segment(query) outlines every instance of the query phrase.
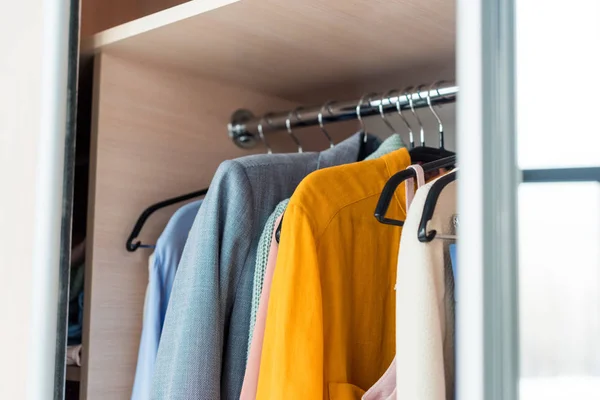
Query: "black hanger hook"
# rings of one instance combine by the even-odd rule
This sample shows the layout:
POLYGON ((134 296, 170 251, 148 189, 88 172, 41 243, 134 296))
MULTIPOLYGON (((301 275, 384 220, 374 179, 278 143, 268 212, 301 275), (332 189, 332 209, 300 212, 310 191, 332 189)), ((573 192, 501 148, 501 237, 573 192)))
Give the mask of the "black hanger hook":
MULTIPOLYGON (((412 178, 416 178, 416 173, 414 169, 406 169, 395 174, 386 182, 378 201, 374 215, 378 221, 384 224, 398 226, 404 226, 404 221, 388 218, 385 216, 391 203, 395 192, 399 185, 407 179, 412 178)), ((456 156, 450 156, 445 158, 427 163, 422 165, 424 172, 431 172, 443 168, 453 166, 456 164, 456 156)))
POLYGON ((142 244, 141 241, 137 241, 136 243, 132 243, 133 239, 135 239, 135 237, 129 237, 126 243, 126 248, 129 252, 133 252, 139 248, 142 244))
POLYGON ((141 241, 133 242, 139 235, 145 223, 152 213, 160 209, 174 204, 192 199, 198 197, 206 195, 208 188, 198 191, 162 201, 151 206, 144 210, 137 220, 132 231, 129 236, 126 242, 126 251, 133 252, 140 248, 153 248, 153 245, 142 244, 141 241))

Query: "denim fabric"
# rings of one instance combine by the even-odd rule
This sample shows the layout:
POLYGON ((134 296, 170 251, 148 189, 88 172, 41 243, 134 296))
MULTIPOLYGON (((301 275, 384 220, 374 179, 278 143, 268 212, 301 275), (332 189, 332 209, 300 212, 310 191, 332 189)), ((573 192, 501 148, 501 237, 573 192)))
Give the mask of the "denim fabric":
POLYGON ((69 316, 70 320, 68 325, 67 340, 67 345, 76 345, 81 344, 82 338, 83 315, 83 311, 84 291, 82 290, 77 294, 76 300, 69 302, 69 316), (72 317, 74 319, 71 321, 72 317))

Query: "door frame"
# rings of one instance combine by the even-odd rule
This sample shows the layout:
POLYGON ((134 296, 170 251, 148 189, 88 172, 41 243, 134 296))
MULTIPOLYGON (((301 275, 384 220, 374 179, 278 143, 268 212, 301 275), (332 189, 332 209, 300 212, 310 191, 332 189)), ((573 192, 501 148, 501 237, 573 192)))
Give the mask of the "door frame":
POLYGON ((0 267, 4 267, 0 300, 0 313, 4 327, 0 350, 0 398, 22 399, 63 398, 66 330, 66 302, 68 287, 70 248, 70 212, 72 205, 76 86, 79 19, 78 2, 73 0, 30 0, 21 2, 12 2, 0 16, 0 91, 0 181, 2 185, 0 200, 0 267))
POLYGON ((461 91, 458 101, 458 152, 460 156, 459 204, 460 224, 459 260, 460 268, 457 273, 457 397, 463 400, 512 400, 518 398, 519 360, 518 313, 518 274, 517 189, 521 179, 516 158, 515 82, 515 0, 457 0, 457 80, 461 91))

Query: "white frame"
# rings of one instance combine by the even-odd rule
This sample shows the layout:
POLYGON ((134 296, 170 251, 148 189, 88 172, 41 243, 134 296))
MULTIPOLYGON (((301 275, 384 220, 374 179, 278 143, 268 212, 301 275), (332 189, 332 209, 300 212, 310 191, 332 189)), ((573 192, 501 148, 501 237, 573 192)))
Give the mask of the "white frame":
POLYGON ((65 207, 64 196, 69 180, 65 178, 65 158, 73 157, 66 149, 68 133, 73 135, 74 99, 76 88, 72 84, 73 70, 77 64, 76 43, 72 23, 78 20, 78 12, 73 13, 71 7, 76 2, 65 0, 30 0, 4 4, 0 19, 0 149, 0 181, 2 185, 0 200, 0 248, 3 286, 0 292, 0 313, 3 327, 0 347, 0 399, 31 399, 62 398, 62 389, 56 390, 55 379, 65 373, 56 365, 64 365, 64 347, 61 354, 56 351, 57 344, 65 342, 60 336, 66 330, 59 321, 63 294, 60 276, 61 248, 66 247, 62 239, 61 226, 64 222, 63 211, 70 210, 70 204, 65 207))
POLYGON ((517 187, 521 176, 516 162, 515 101, 514 0, 459 0, 457 13, 458 82, 461 92, 458 101, 458 152, 460 156, 461 178, 459 182, 459 212, 461 216, 459 257, 460 261, 457 284, 457 398, 464 400, 510 400, 518 398, 519 359, 518 340, 517 187))

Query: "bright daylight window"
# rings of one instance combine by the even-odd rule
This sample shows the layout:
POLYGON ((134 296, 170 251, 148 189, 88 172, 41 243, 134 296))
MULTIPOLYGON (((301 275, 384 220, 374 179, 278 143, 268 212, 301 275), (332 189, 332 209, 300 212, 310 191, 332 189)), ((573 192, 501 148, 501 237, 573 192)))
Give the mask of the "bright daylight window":
POLYGON ((600 182, 600 105, 598 101, 600 82, 597 75, 600 70, 600 55, 598 50, 600 2, 583 0, 561 1, 557 0, 545 1, 517 0, 517 122, 519 167, 523 169, 544 169, 581 167, 588 168, 586 181, 568 182, 523 183, 519 189, 520 313, 520 394, 522 400, 587 399, 600 399, 600 182))

